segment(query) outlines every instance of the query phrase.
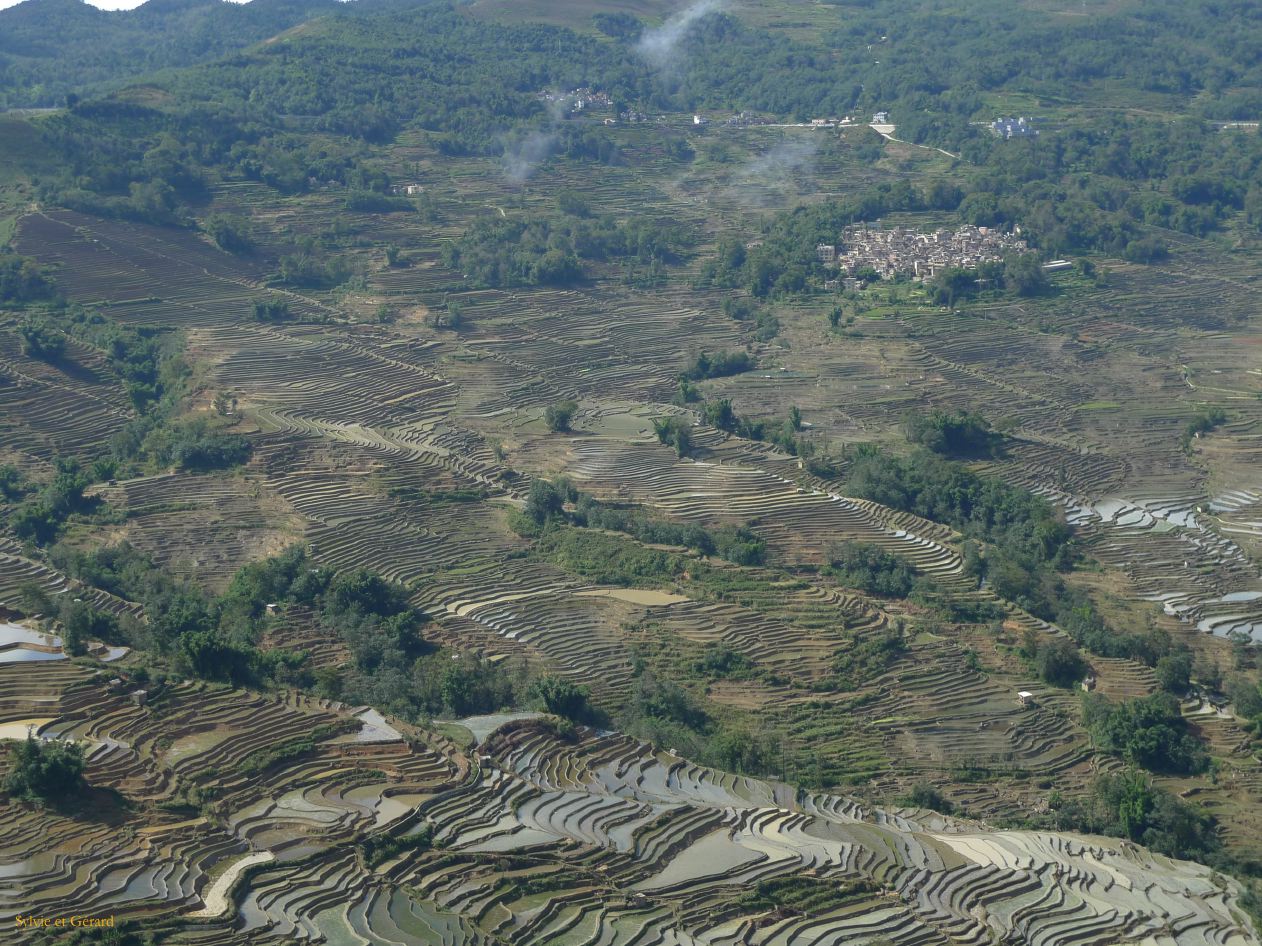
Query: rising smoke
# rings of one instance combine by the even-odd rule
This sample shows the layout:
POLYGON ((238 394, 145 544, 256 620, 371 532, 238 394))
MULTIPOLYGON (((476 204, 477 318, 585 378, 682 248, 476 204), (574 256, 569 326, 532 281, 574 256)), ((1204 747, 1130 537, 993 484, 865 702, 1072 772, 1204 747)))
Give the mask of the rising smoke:
POLYGON ((519 184, 527 180, 552 153, 557 143, 557 134, 550 132, 532 131, 523 138, 507 142, 502 157, 502 162, 505 176, 508 181, 519 184))
POLYGON ((763 154, 752 159, 733 174, 730 194, 742 203, 751 206, 768 206, 794 184, 796 178, 812 171, 820 144, 819 138, 813 133, 810 138, 781 141, 763 154))
POLYGON ((669 71, 679 65, 678 46, 688 30, 695 22, 711 12, 717 12, 725 6, 727 0, 698 0, 668 18, 661 26, 644 31, 635 48, 639 55, 656 68, 669 71))

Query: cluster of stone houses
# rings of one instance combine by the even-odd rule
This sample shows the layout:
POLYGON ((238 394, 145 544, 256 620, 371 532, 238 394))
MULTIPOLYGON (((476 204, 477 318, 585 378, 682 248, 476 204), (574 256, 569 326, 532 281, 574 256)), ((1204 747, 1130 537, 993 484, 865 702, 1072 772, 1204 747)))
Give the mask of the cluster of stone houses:
POLYGON ((851 276, 870 267, 884 279, 905 273, 920 278, 927 278, 946 268, 974 268, 983 263, 999 261, 1007 256, 1027 251, 1027 244, 1019 235, 991 228, 968 225, 956 229, 926 233, 902 227, 882 228, 868 223, 845 228, 839 245, 820 244, 816 247, 817 259, 827 267, 835 267, 851 276))
POLYGON ((600 109, 607 110, 612 108, 614 104, 612 98, 608 93, 591 89, 587 87, 583 87, 566 92, 546 91, 539 93, 539 99, 551 103, 560 103, 571 115, 585 110, 600 109))
POLYGON ((1000 118, 991 123, 991 129, 994 134, 1005 139, 1035 137, 1039 136, 1039 130, 1034 127, 1033 120, 1024 117, 1016 118, 1000 118))
POLYGON ((738 115, 730 117, 723 122, 724 125, 736 127, 763 125, 770 124, 772 120, 767 117, 751 113, 742 110, 738 115))

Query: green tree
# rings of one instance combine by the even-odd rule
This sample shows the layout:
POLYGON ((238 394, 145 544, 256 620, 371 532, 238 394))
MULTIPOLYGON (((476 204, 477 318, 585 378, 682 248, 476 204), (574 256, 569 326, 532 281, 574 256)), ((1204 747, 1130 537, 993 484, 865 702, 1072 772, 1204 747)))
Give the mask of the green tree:
POLYGON ((1048 641, 1040 642, 1034 655, 1034 661, 1041 679, 1053 685, 1067 688, 1075 685, 1084 677, 1088 669, 1087 664, 1072 641, 1058 637, 1048 641))
POLYGON ((52 295, 52 286, 34 260, 7 252, 0 248, 0 302, 11 302, 22 303, 40 299, 52 295))
POLYGON ((553 432, 567 432, 571 430, 571 422, 578 409, 578 403, 572 400, 568 400, 551 405, 546 408, 544 417, 547 428, 553 432))
POLYGON ((117 634, 117 624, 112 615, 97 610, 86 602, 79 600, 69 600, 68 595, 59 608, 58 619, 62 629, 63 649, 72 656, 80 656, 86 653, 89 640, 109 640, 117 634))
POLYGON ((17 743, 11 750, 11 767, 4 784, 5 791, 12 796, 34 802, 49 803, 63 803, 84 792, 88 788, 83 776, 85 765, 83 750, 78 744, 66 741, 42 741, 29 734, 25 741, 17 743))
POLYGON ((42 319, 32 319, 22 323, 18 330, 23 342, 22 347, 24 353, 31 357, 48 362, 56 362, 63 356, 66 342, 64 335, 42 319))
POLYGON ((1003 278, 1005 287, 1016 294, 1023 297, 1034 296, 1046 290, 1048 283, 1045 271, 1037 254, 1031 253, 1023 253, 1005 258, 1003 265, 1003 278))
POLYGON ((226 214, 214 214, 208 218, 204 228, 218 247, 230 253, 244 255, 251 253, 256 248, 247 223, 242 217, 226 214))
POLYGON ((367 569, 361 568, 336 575, 330 584, 324 599, 324 612, 334 616, 349 616, 354 615, 388 617, 410 609, 406 588, 400 584, 390 581, 367 569))
POLYGON ((536 523, 542 524, 553 518, 563 517, 566 498, 565 491, 547 480, 537 478, 532 481, 525 508, 525 514, 536 523))
POLYGON ((1186 694, 1191 684, 1192 662, 1192 654, 1186 650, 1159 658, 1155 667, 1156 676, 1159 686, 1164 690, 1177 696, 1186 694))
POLYGON ((248 683, 254 679, 259 657, 257 650, 233 643, 214 630, 189 631, 180 636, 176 653, 178 662, 191 674, 209 680, 222 680, 237 685, 248 683))
POLYGON ((2 464, 0 468, 0 500, 11 501, 21 499, 27 491, 27 484, 24 476, 16 466, 9 464, 2 464))
POLYGON ((588 721, 592 713, 589 688, 558 677, 544 676, 537 680, 532 688, 533 693, 543 704, 549 713, 577 722, 588 721))
POLYGON ((1084 723, 1091 735, 1094 744, 1101 750, 1153 771, 1183 774, 1194 774, 1206 770, 1209 758, 1200 742, 1191 732, 1179 709, 1178 701, 1169 693, 1158 693, 1148 697, 1130 700, 1115 705, 1099 695, 1087 695, 1084 699, 1084 723))
POLYGON ((944 456, 973 457, 994 455, 1000 437, 992 431, 990 423, 978 413, 959 411, 950 412, 937 410, 927 413, 911 413, 904 419, 904 433, 909 441, 944 456))
POLYGON ((948 267, 935 274, 927 284, 933 303, 953 308, 962 299, 976 290, 976 275, 975 271, 954 267, 948 267))
POLYGON ((680 458, 690 455, 692 448, 691 426, 687 420, 677 415, 664 418, 656 418, 652 421, 656 435, 661 443, 673 447, 680 458))

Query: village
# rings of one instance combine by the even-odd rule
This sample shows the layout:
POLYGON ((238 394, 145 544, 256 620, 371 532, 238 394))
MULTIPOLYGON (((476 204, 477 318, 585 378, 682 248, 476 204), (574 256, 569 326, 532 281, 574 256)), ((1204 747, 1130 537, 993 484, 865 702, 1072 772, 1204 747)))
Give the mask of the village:
POLYGON ((594 109, 605 110, 613 108, 613 101, 609 93, 586 87, 582 87, 565 92, 545 90, 536 94, 541 101, 557 105, 571 115, 594 109))
POLYGON ((1008 256, 1028 251, 1026 241, 1020 238, 1018 229, 1012 233, 991 228, 966 225, 953 231, 945 229, 926 233, 902 227, 881 228, 878 224, 862 223, 844 229, 839 245, 819 244, 816 248, 817 259, 827 267, 836 267, 852 278, 865 271, 873 271, 882 279, 904 274, 926 279, 947 268, 973 269, 983 263, 1000 261, 1008 256))

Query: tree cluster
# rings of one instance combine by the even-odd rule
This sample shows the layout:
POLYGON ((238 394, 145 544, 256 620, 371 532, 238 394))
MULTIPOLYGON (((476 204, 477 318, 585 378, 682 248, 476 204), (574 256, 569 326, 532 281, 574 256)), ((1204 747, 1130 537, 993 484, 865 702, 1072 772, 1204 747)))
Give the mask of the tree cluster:
POLYGON ((11 796, 39 804, 62 804, 83 793, 88 787, 83 777, 85 762, 82 746, 70 741, 42 741, 32 735, 12 746, 9 771, 4 782, 4 790, 11 796))
POLYGON ((1129 700, 1115 705, 1100 695, 1088 694, 1084 699, 1084 722, 1097 748, 1133 764, 1160 773, 1193 774, 1205 771, 1210 760, 1201 743, 1190 730, 1180 711, 1177 699, 1170 694, 1160 693, 1149 697, 1129 700))

